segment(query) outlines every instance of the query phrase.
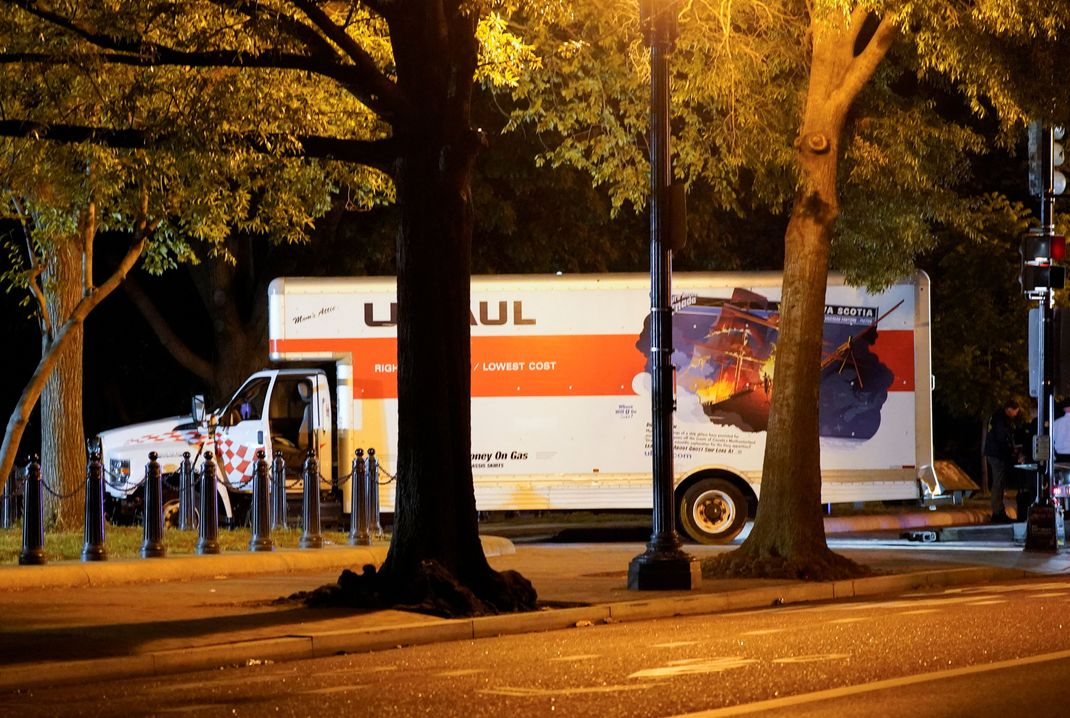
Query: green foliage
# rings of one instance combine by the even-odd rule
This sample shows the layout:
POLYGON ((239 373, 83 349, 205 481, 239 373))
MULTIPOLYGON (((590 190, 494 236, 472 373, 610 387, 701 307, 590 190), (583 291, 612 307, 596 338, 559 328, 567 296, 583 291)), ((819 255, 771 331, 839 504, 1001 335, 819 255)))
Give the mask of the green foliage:
MULTIPOLYGON (((26 62, 5 67, 19 68, 18 81, 4 83, 0 95, 4 115, 42 123, 80 124, 104 130, 138 130, 149 144, 141 149, 110 148, 99 145, 49 142, 31 139, 0 139, 0 185, 5 193, 2 211, 10 213, 17 199, 42 257, 49 255, 49 243, 73 236, 91 199, 95 204, 100 231, 130 232, 141 217, 141 194, 148 193, 148 221, 157 227, 143 265, 151 272, 161 272, 180 263, 215 255, 228 259, 223 243, 234 231, 286 243, 306 241, 308 228, 330 208, 333 194, 343 193, 352 205, 367 208, 393 199, 393 187, 385 174, 359 165, 293 157, 299 133, 374 139, 387 135, 386 126, 334 80, 295 71, 228 67, 143 67, 107 61, 108 54, 19 10, 12 10, 0 23, 0 46, 8 53, 51 54, 58 62, 26 62)), ((128 3, 91 3, 64 8, 91 27, 113 27, 118 39, 133 39, 136 27, 145 43, 161 42, 190 52, 228 46, 236 51, 255 52, 282 41, 271 23, 239 22, 239 16, 212 4, 187 3, 162 12, 128 3)), ((382 25, 365 13, 352 21, 372 28, 368 47, 385 65, 390 50, 382 25)))

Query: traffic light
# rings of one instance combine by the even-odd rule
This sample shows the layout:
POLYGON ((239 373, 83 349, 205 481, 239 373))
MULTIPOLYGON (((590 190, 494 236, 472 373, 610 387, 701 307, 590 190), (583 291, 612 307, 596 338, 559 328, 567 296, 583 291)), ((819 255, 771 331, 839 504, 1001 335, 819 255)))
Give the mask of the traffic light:
POLYGON ((1024 294, 1046 293, 1050 289, 1062 289, 1065 285, 1065 268, 1057 263, 1066 260, 1066 238, 1061 235, 1048 234, 1042 229, 1032 229, 1022 237, 1020 247, 1021 264, 1020 281, 1024 294))
POLYGON ((1060 169, 1065 161, 1064 143, 1066 132, 1063 126, 1046 126, 1037 121, 1032 121, 1028 129, 1029 177, 1029 189, 1031 194, 1043 199, 1062 195, 1068 186, 1066 177, 1060 169))

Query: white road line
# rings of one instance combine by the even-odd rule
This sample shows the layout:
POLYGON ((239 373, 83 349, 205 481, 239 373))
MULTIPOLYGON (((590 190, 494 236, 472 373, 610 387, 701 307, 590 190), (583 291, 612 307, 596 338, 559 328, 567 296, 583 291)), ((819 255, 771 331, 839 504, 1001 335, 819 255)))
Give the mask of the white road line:
POLYGON ((906 686, 975 674, 998 671, 1035 664, 1070 659, 1070 650, 1056 652, 1009 660, 877 681, 864 684, 843 687, 728 707, 677 715, 671 718, 721 718, 789 708, 795 706, 906 686))

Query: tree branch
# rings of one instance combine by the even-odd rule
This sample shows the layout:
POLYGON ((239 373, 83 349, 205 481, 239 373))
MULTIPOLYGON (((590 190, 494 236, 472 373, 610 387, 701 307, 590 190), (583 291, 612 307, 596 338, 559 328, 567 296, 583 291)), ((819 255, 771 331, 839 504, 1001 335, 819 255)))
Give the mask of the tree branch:
MULTIPOLYGON (((889 50, 898 33, 898 29, 887 15, 880 19, 878 26, 864 48, 849 64, 842 82, 829 99, 832 103, 845 108, 851 105, 861 90, 871 78, 889 50)), ((866 16, 862 14, 862 18, 853 29, 850 44, 852 48, 866 16)), ((860 14, 857 10, 852 19, 852 24, 860 14)))
MULTIPOLYGON (((226 133, 220 136, 219 144, 224 147, 242 145, 266 154, 275 154, 280 146, 285 148, 291 140, 296 140, 300 147, 295 151, 282 150, 283 156, 300 158, 344 161, 368 166, 390 174, 397 150, 394 139, 362 140, 314 135, 299 135, 295 137, 279 134, 266 136, 254 133, 226 133)), ((117 149, 140 149, 165 148, 177 141, 179 137, 138 129, 119 129, 59 123, 47 124, 24 120, 0 120, 0 136, 54 141, 64 143, 88 142, 117 149)))
MULTIPOLYGON (((185 51, 141 39, 131 40, 88 29, 59 14, 39 7, 29 0, 0 0, 8 5, 18 7, 45 22, 60 28, 99 48, 113 52, 98 56, 110 63, 143 66, 221 67, 301 70, 333 79, 386 121, 390 121, 403 109, 402 97, 395 84, 380 71, 366 51, 317 8, 313 7, 341 37, 335 38, 324 32, 337 45, 342 38, 348 39, 348 47, 340 47, 353 64, 343 64, 325 59, 325 53, 330 52, 330 57, 338 58, 330 45, 321 38, 314 40, 311 28, 276 18, 282 30, 307 46, 311 53, 290 53, 275 49, 259 53, 247 53, 234 50, 185 51)), ((43 63, 42 53, 11 53, 0 56, 0 64, 33 59, 43 63)))
POLYGON ((365 81, 373 96, 380 98, 389 104, 392 109, 390 116, 383 116, 388 122, 397 114, 408 108, 396 84, 380 71, 367 51, 342 28, 337 25, 316 3, 309 0, 289 0, 291 5, 298 9, 332 42, 352 61, 356 70, 365 81))
POLYGON ((26 273, 28 289, 34 298, 38 308, 38 325, 42 338, 50 337, 52 329, 51 321, 46 298, 38 280, 45 268, 37 259, 30 227, 30 220, 22 202, 18 197, 11 195, 10 199, 17 215, 23 231, 29 268, 26 273))
POLYGON ((145 319, 160 341, 162 345, 179 364, 206 383, 210 384, 214 383, 214 370, 210 363, 191 349, 175 332, 168 321, 166 320, 135 278, 129 276, 123 285, 124 291, 145 319))

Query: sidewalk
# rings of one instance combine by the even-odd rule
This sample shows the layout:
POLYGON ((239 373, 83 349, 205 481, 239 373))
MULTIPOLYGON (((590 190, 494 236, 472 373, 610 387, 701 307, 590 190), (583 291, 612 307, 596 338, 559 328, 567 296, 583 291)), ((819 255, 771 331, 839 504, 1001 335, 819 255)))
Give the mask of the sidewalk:
MULTIPOLYGON (((215 556, 0 568, 0 692, 43 685, 169 674, 265 660, 287 660, 513 633, 560 629, 582 625, 766 607, 773 605, 915 591, 921 589, 982 583, 1045 574, 1070 574, 1070 553, 1030 554, 1012 542, 1012 527, 1005 525, 1002 541, 981 545, 908 544, 901 541, 856 541, 829 539, 833 549, 873 568, 879 575, 858 580, 822 583, 761 580, 706 580, 696 592, 637 592, 626 589, 627 563, 645 549, 642 544, 515 545, 504 539, 484 536, 484 548, 496 570, 517 569, 534 583, 544 610, 530 613, 450 620, 392 610, 361 612, 339 609, 312 609, 274 599, 335 581, 342 568, 382 562, 387 547, 331 547, 316 551, 282 551, 271 554, 232 553, 215 556)), ((686 550, 699 559, 733 547, 688 546, 686 550)))

